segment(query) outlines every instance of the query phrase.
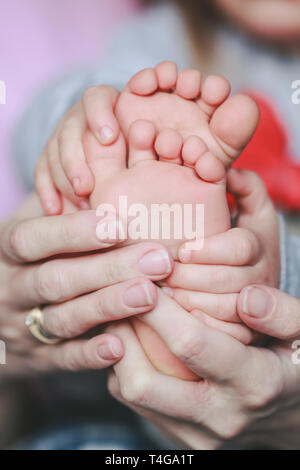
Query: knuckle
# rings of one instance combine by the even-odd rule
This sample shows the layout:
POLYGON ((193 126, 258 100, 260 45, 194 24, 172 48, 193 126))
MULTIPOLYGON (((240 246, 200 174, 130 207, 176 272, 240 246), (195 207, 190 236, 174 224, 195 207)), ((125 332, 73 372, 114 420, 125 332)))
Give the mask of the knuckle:
POLYGON ((242 229, 240 230, 238 239, 236 240, 235 251, 235 257, 237 264, 244 265, 249 264, 254 257, 256 251, 257 245, 257 241, 254 235, 250 232, 246 230, 242 229))
MULTIPOLYGON (((199 387, 197 382, 194 382, 198 385, 193 388, 194 400, 196 403, 201 404, 201 407, 206 407, 206 409, 213 409, 217 400, 217 387, 215 386, 209 381, 202 378, 201 387, 199 387)), ((197 409, 193 406, 192 412, 194 416, 193 421, 200 425, 203 420, 203 414, 201 408, 197 409)))
POLYGON ((104 271, 104 275, 107 282, 111 282, 112 283, 122 281, 126 278, 127 267, 126 269, 122 264, 116 261, 111 263, 106 263, 104 267, 103 266, 104 271))
POLYGON ((147 402, 147 398, 151 390, 151 380, 149 376, 145 374, 137 373, 133 377, 125 383, 120 385, 120 389, 122 398, 129 403, 136 405, 141 405, 147 402))
POLYGON ((237 305, 238 295, 236 294, 228 294, 226 298, 226 302, 225 303, 223 298, 217 298, 217 310, 221 315, 220 319, 221 319, 225 321, 234 321, 237 317, 237 305))
POLYGON ((267 408, 273 404, 277 400, 279 395, 281 394, 282 388, 279 383, 271 382, 265 383, 263 387, 260 385, 256 387, 254 385, 251 390, 249 390, 245 397, 245 405, 248 409, 253 410, 262 410, 267 408))
POLYGON ((177 302, 188 311, 192 310, 193 306, 193 302, 191 300, 191 296, 188 290, 182 289, 176 290, 178 289, 174 289, 174 300, 177 302))
POLYGON ((17 224, 13 225, 10 231, 8 239, 9 251, 13 256, 25 262, 29 261, 28 254, 28 250, 25 233, 24 227, 22 223, 17 224))
POLYGON ((195 357, 200 357, 203 352, 203 343, 201 340, 201 333, 198 328, 196 331, 195 328, 187 328, 178 335, 173 340, 170 345, 170 348, 175 355, 184 362, 187 362, 195 357))
MULTIPOLYGON (((74 333, 74 328, 73 323, 69 317, 66 313, 63 308, 59 307, 58 307, 56 311, 51 316, 51 330, 56 333, 54 334, 62 338, 68 339, 73 337, 75 332, 74 333)), ((46 329, 47 331, 47 326, 46 329)))
POLYGON ((268 361, 263 368, 263 360, 261 372, 254 381, 249 384, 244 391, 244 404, 248 409, 255 410, 263 410, 273 405, 281 396, 284 390, 285 386, 283 375, 281 374, 282 365, 279 358, 272 355, 272 361, 268 360, 268 361), (264 374, 267 369, 268 373, 264 374))
POLYGON ((79 220, 78 213, 74 213, 69 215, 64 221, 61 225, 61 234, 60 232, 61 239, 64 245, 69 246, 71 242, 72 244, 77 246, 82 238, 82 220, 79 220))
POLYGON ((216 267, 211 274, 211 285, 215 286, 216 292, 228 285, 231 281, 231 275, 229 270, 225 269, 223 268, 225 267, 216 267))
POLYGON ((37 268, 36 275, 36 284, 38 293, 41 298, 44 302, 57 302, 63 300, 63 279, 60 273, 60 270, 54 268, 54 261, 50 261, 44 264, 43 264, 37 268))
POLYGON ((95 314, 98 319, 99 317, 99 321, 104 322, 111 320, 111 316, 105 305, 102 292, 100 289, 95 295, 94 304, 95 314))
POLYGON ((247 425, 247 420, 246 416, 240 415, 234 416, 232 413, 229 420, 223 420, 214 426, 212 426, 212 431, 218 435, 218 437, 225 441, 230 440, 236 438, 243 432, 247 425))

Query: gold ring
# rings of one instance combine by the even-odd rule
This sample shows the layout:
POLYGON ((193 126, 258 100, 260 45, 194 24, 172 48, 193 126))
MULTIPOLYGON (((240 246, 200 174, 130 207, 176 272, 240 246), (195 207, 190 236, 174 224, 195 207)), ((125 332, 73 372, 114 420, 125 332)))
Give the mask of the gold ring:
POLYGON ((46 332, 43 328, 43 311, 41 307, 36 307, 30 311, 25 320, 25 324, 29 329, 31 333, 36 339, 45 344, 53 345, 58 343, 62 340, 46 332))

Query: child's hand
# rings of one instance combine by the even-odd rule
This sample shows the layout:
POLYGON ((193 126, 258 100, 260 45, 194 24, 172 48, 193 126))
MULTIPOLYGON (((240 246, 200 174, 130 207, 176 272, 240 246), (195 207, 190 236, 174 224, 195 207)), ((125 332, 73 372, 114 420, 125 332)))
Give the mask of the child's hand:
POLYGON ((239 292, 247 285, 260 283, 274 287, 278 287, 280 274, 280 257, 278 219, 274 208, 259 177, 254 173, 243 170, 230 170, 228 174, 228 183, 230 192, 236 196, 240 211, 236 227, 225 233, 213 236, 206 239, 202 250, 186 252, 184 244, 179 251, 179 258, 182 263, 176 263, 173 274, 162 284, 170 288, 165 291, 172 295, 176 301, 189 311, 197 310, 197 313, 202 315, 204 321, 212 326, 224 329, 224 322, 236 323, 240 321, 237 311, 237 301, 239 292))
POLYGON ((115 141, 119 133, 119 125, 114 115, 113 110, 119 94, 117 90, 109 86, 99 86, 88 88, 84 93, 81 101, 77 103, 64 115, 46 146, 36 168, 35 184, 45 215, 55 215, 60 213, 62 209, 61 194, 79 207, 87 208, 88 204, 85 197, 90 195, 94 186, 94 177, 87 164, 83 148, 82 140, 85 131, 88 126, 102 145, 109 145, 115 141))

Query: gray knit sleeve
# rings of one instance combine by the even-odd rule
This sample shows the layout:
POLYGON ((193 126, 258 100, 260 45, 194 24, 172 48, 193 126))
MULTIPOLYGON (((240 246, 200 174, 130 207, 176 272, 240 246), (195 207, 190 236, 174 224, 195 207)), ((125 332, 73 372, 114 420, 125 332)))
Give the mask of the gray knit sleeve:
POLYGON ((150 10, 146 13, 133 19, 118 32, 113 40, 106 48, 107 52, 101 63, 85 69, 73 71, 51 85, 39 94, 30 107, 24 114, 17 127, 14 140, 14 151, 16 162, 22 178, 27 188, 32 189, 35 164, 45 145, 60 119, 71 106, 80 99, 85 89, 91 86, 103 84, 109 84, 121 90, 132 75, 143 68, 152 67, 162 60, 174 60, 181 67, 186 66, 187 52, 188 48, 182 19, 178 14, 178 10, 165 6, 161 6, 150 10))
POLYGON ((286 228, 284 220, 282 216, 280 216, 280 235, 281 257, 281 270, 280 289, 285 292, 297 298, 300 298, 300 237, 289 233, 286 228))

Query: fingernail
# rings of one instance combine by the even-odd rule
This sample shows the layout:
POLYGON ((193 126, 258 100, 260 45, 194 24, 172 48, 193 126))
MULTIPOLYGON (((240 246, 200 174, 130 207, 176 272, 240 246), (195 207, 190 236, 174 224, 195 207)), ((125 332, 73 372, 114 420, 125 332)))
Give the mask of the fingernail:
POLYGON ((162 291, 170 297, 172 297, 173 299, 174 295, 174 290, 172 288, 166 287, 162 287, 162 291))
POLYGON ((275 300, 271 294, 265 290, 261 288, 249 286, 246 290, 243 301, 243 309, 244 313, 255 318, 262 318, 266 317, 272 313, 274 309, 275 305, 275 300))
POLYGON ((144 307, 148 306, 153 305, 153 300, 148 286, 145 282, 141 284, 137 284, 128 288, 125 292, 123 296, 124 303, 129 307, 137 308, 138 307, 144 307))
POLYGON ((191 260, 192 255, 190 250, 184 249, 183 249, 179 251, 179 258, 181 262, 185 263, 189 263, 191 260))
POLYGON ((121 221, 113 217, 106 217, 98 223, 96 229, 96 233, 97 237, 100 241, 104 242, 109 245, 114 243, 119 240, 125 240, 125 234, 123 225, 121 221))
POLYGON ((100 142, 104 144, 109 143, 111 142, 114 136, 114 133, 112 129, 108 126, 103 126, 100 131, 99 138, 100 138, 100 142))
POLYGON ((72 179, 72 184, 74 188, 76 191, 80 189, 80 186, 81 182, 80 178, 76 177, 72 179))
POLYGON ((98 354, 101 359, 110 361, 119 358, 122 354, 121 349, 117 346, 110 343, 106 344, 103 344, 98 347, 98 354))
POLYGON ((168 253, 164 250, 155 250, 146 254, 139 262, 139 267, 142 273, 149 275, 162 275, 171 273, 172 268, 168 253))

